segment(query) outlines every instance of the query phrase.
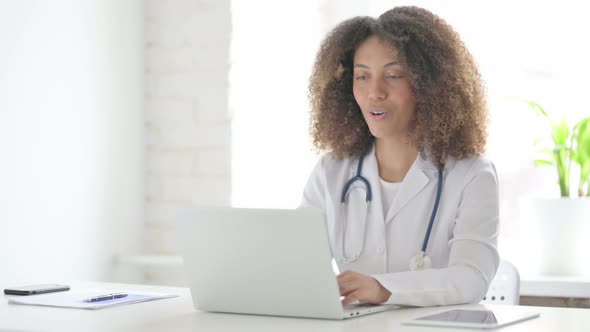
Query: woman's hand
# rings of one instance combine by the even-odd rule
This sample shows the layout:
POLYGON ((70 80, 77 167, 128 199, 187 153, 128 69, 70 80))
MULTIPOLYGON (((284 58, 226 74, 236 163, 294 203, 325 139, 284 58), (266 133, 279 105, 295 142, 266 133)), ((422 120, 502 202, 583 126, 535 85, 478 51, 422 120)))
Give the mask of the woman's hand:
POLYGON ((386 302, 392 294, 386 289, 374 278, 366 275, 351 271, 344 271, 336 277, 339 284, 340 294, 345 297, 342 301, 343 305, 349 304, 355 301, 365 302, 371 304, 380 304, 386 302))

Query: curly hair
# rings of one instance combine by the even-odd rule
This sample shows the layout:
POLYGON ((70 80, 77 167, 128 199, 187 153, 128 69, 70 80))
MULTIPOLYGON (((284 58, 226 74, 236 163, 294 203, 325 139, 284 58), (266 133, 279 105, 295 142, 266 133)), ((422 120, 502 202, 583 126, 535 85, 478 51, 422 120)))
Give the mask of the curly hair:
POLYGON ((353 63, 355 51, 368 37, 375 35, 398 51, 400 62, 408 72, 412 91, 416 101, 415 120, 411 135, 421 152, 428 151, 430 159, 439 168, 443 166, 448 156, 459 159, 484 152, 486 142, 488 117, 484 86, 476 64, 457 33, 442 19, 427 10, 417 7, 409 6, 395 8, 384 13, 376 19, 371 17, 356 17, 340 23, 324 39, 317 54, 309 84, 310 112, 310 132, 315 148, 320 151, 326 151, 339 158, 359 157, 369 152, 374 140, 352 93, 353 77, 353 63))

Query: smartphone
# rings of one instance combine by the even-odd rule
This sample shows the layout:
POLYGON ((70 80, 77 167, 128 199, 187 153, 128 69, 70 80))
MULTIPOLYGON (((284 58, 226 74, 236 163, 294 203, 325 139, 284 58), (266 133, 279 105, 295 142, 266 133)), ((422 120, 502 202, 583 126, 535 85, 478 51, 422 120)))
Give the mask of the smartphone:
POLYGON ((36 285, 33 285, 17 287, 13 287, 4 289, 4 294, 15 295, 31 295, 49 293, 54 292, 67 291, 71 288, 67 285, 51 284, 40 284, 36 285))

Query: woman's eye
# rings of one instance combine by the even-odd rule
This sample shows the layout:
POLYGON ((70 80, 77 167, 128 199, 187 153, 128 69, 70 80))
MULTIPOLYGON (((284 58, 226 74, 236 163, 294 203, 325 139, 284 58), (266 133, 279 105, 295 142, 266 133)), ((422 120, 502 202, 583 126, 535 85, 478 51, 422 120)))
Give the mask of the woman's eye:
POLYGON ((389 75, 385 77, 388 77, 386 78, 398 79, 404 77, 400 75, 389 75))
POLYGON ((357 80, 362 80, 366 79, 366 76, 360 75, 359 75, 354 78, 357 80))

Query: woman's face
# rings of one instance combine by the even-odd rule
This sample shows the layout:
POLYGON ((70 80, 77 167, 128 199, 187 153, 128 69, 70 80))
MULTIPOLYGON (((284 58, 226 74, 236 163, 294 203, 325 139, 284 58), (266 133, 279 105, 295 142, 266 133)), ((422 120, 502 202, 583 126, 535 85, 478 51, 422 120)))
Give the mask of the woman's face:
POLYGON ((385 42, 380 41, 377 36, 370 36, 357 48, 354 58, 353 83, 353 93, 371 132, 377 138, 396 138, 405 140, 412 127, 415 113, 415 100, 412 94, 409 78, 407 73, 400 63, 397 51, 391 46, 385 42))

